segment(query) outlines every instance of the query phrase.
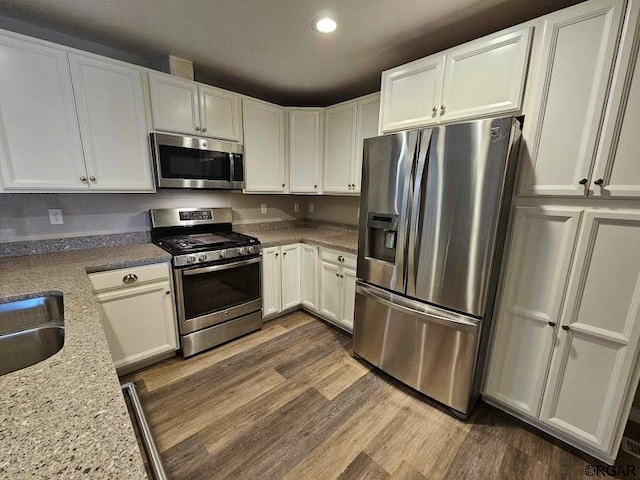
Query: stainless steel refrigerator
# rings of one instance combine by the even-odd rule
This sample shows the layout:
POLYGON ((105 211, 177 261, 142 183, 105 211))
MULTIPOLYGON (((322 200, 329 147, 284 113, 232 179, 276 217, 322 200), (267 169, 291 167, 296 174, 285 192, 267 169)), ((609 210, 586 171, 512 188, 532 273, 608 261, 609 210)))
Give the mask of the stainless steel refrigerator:
POLYGON ((469 416, 477 397, 480 373, 495 296, 515 174, 516 159, 520 135, 519 120, 509 117, 401 132, 365 140, 361 199, 353 348, 357 355, 403 382, 449 407, 459 416, 469 416))

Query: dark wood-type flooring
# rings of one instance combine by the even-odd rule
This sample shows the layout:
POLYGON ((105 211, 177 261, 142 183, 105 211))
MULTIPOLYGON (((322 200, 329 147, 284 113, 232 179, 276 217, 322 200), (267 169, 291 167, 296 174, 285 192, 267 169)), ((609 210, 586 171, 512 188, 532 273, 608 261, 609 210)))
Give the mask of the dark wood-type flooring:
POLYGON ((464 422, 450 416, 435 403, 352 357, 350 336, 302 312, 296 312, 266 324, 263 330, 187 360, 175 358, 130 375, 125 379, 137 382, 141 400, 168 472, 173 479, 420 479, 585 479, 584 469, 593 459, 559 443, 493 407, 480 403, 469 421, 464 422))

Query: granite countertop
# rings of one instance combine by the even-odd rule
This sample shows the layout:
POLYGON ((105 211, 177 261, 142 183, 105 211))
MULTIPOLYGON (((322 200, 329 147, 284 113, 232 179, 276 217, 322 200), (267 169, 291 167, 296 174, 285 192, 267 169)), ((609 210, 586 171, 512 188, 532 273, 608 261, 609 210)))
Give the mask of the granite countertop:
POLYGON ((65 344, 61 351, 40 363, 0 377, 0 478, 40 478, 143 479, 147 477, 102 326, 98 307, 86 273, 168 261, 171 255, 151 243, 0 259, 0 302, 10 299, 18 299, 37 292, 60 291, 64 296, 65 320, 65 344))
POLYGON ((252 228, 251 224, 246 224, 242 226, 242 232, 257 237, 261 242, 263 248, 284 245, 294 243, 306 243, 323 247, 334 248, 349 253, 357 254, 358 244, 358 232, 357 227, 345 226, 341 226, 330 224, 322 224, 310 224, 303 226, 294 226, 290 228, 268 229, 257 227, 252 228))

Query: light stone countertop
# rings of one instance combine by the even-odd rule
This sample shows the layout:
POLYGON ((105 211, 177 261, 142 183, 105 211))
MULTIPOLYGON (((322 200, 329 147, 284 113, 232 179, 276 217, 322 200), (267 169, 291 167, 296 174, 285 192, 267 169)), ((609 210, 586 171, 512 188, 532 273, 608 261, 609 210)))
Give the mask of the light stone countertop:
POLYGON ((150 243, 123 246, 0 259, 0 302, 23 297, 37 292, 60 291, 64 296, 65 322, 65 343, 61 351, 40 363, 0 377, 0 478, 21 479, 80 478, 103 479, 147 479, 142 459, 126 407, 101 322, 99 310, 86 273, 168 261, 171 255, 150 243))
POLYGON ((242 232, 256 237, 260 240, 263 248, 278 246, 294 243, 305 243, 325 247, 332 248, 349 253, 357 254, 358 244, 358 232, 356 227, 344 227, 319 224, 299 227, 276 229, 252 229, 250 224, 246 224, 242 226, 242 232))

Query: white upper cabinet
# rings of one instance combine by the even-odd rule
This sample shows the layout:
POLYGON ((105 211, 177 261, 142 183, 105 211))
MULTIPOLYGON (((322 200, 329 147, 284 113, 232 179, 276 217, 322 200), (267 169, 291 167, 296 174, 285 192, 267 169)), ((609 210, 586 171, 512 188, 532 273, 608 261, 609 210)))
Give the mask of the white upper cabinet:
POLYGON ((87 190, 86 173, 67 55, 65 51, 0 34, 0 169, 4 190, 19 190, 48 191, 55 190, 87 190))
POLYGON ((325 112, 324 164, 323 179, 323 192, 328 193, 352 193, 352 163, 355 155, 356 133, 357 101, 350 101, 327 108, 325 112))
POLYGON ((580 209, 570 210, 553 207, 517 207, 502 296, 496 320, 495 333, 484 394, 528 416, 537 417, 539 412, 556 331, 560 322, 560 315, 581 213, 580 209))
POLYGON ((153 191, 154 186, 151 168, 150 154, 143 88, 143 70, 118 63, 71 54, 70 61, 75 96, 90 190, 153 191))
POLYGON ((151 72, 149 78, 153 127, 156 130, 203 136, 242 143, 242 115, 241 96, 235 93, 167 74, 151 72))
POLYGON ((584 215, 584 223, 576 251, 576 256, 561 320, 562 324, 552 361, 540 418, 544 422, 615 459, 620 442, 625 419, 636 387, 637 378, 634 374, 640 336, 640 256, 637 249, 640 244, 640 212, 608 212, 587 210, 584 215))
POLYGON ((199 96, 200 118, 201 135, 242 143, 242 112, 241 97, 234 93, 217 88, 199 84, 198 86, 199 96))
POLYGON ((549 15, 541 20, 543 35, 539 45, 541 59, 537 74, 531 76, 528 86, 532 109, 527 114, 523 135, 523 170, 520 194, 527 195, 585 196, 589 189, 589 179, 598 139, 598 132, 603 115, 608 83, 611 75, 624 3, 618 0, 591 0, 549 15))
POLYGON ((361 182, 364 144, 365 139, 377 136, 378 132, 380 105, 380 94, 377 93, 358 99, 357 104, 356 135, 356 147, 351 177, 354 192, 359 193, 361 188, 361 182))
POLYGON ((591 195, 602 197, 640 197, 640 137, 637 132, 640 124, 640 62, 638 58, 640 43, 640 1, 635 1, 630 4, 623 31, 621 47, 618 56, 613 85, 603 129, 602 139, 591 180, 591 195))
POLYGON ((153 125, 153 129, 171 132, 193 134, 200 134, 201 129, 199 111, 198 87, 195 82, 166 74, 156 73, 149 73, 151 104, 153 125))
POLYGON ((521 109, 530 45, 532 27, 525 27, 491 36, 455 48, 447 52, 445 65, 444 84, 440 109, 440 120, 445 121, 457 120, 501 113, 517 112, 521 109))
POLYGON ((381 101, 380 132, 386 132, 437 123, 443 84, 445 59, 444 54, 437 54, 395 68, 382 73, 381 88, 381 101))
POLYGON ((387 132, 451 121, 520 111, 521 107, 530 49, 532 27, 528 25, 506 30, 395 68, 382 73, 380 132, 387 132))
POLYGON ((245 176, 245 192, 286 192, 285 133, 285 109, 279 106, 256 100, 244 98, 243 104, 244 146, 245 176))
POLYGON ((323 146, 324 109, 293 109, 287 109, 288 120, 289 158, 289 192, 294 193, 319 193, 321 189, 323 146))

